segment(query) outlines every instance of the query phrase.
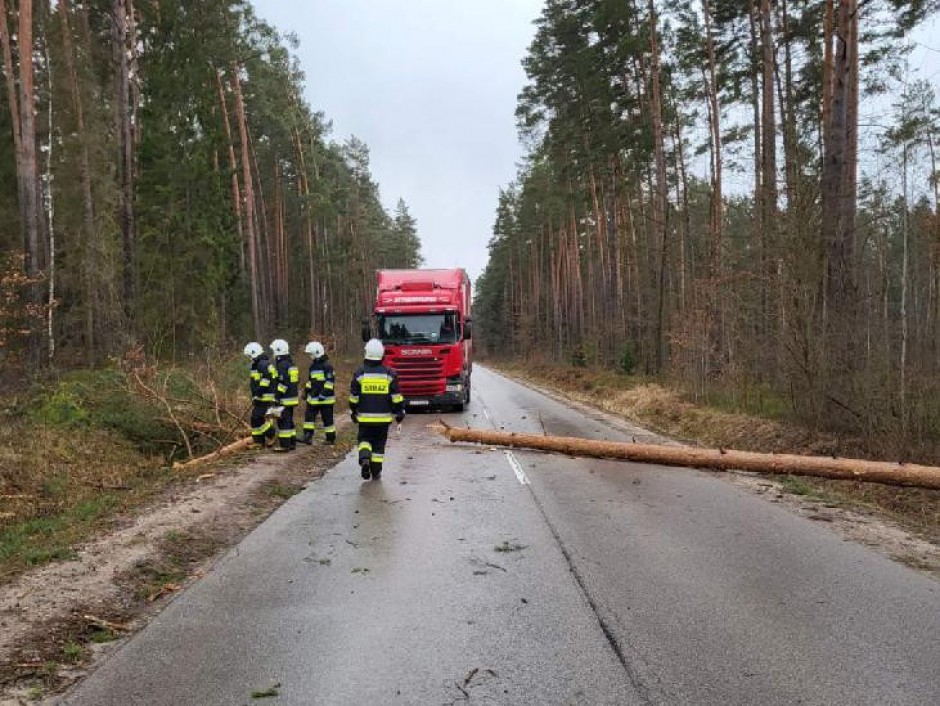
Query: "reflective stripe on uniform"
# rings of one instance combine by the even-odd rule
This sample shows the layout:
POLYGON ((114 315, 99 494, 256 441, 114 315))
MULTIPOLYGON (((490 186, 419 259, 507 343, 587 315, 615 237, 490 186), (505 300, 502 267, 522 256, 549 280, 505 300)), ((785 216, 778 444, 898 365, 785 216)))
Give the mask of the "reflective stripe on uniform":
POLYGON ((309 405, 316 406, 332 405, 335 404, 335 398, 326 398, 322 400, 315 398, 308 397, 307 402, 309 405))
POLYGON ((267 387, 271 385, 271 380, 264 378, 263 380, 262 378, 259 384, 263 387, 267 387))
POLYGON ((315 422, 306 422, 306 420, 303 424, 303 429, 307 431, 311 431, 315 430, 316 427, 315 422))
POLYGON ((295 428, 290 430, 283 430, 278 432, 278 438, 292 438, 296 436, 296 432, 295 428))
POLYGON ((372 446, 370 442, 364 441, 360 443, 358 449, 359 451, 363 451, 363 450, 371 452, 372 450, 372 446))
POLYGON ((392 414, 380 413, 364 413, 360 412, 356 414, 360 423, 391 423, 393 419, 392 414))
POLYGON ((330 426, 324 427, 324 432, 327 433, 334 433, 336 432, 336 428, 335 424, 330 426))
POLYGON ((310 374, 310 379, 313 380, 324 380, 327 378, 326 377, 325 373, 321 372, 315 372, 310 374))
POLYGON ((332 391, 336 388, 334 388, 334 383, 330 382, 325 382, 323 386, 323 389, 327 391, 332 391))
POLYGON ((289 381, 292 383, 297 383, 299 380, 299 370, 295 367, 290 367, 288 373, 289 381))
POLYGON ((295 397, 291 398, 282 398, 279 403, 284 406, 295 406, 299 404, 299 399, 295 397))
POLYGON ((255 380, 259 380, 261 377, 261 373, 258 371, 251 371, 250 374, 251 379, 255 380))
POLYGON ((392 403, 395 404, 399 404, 403 403, 404 399, 403 395, 397 394, 399 395, 393 395, 392 398, 392 403))
POLYGON ((350 395, 348 399, 349 403, 354 404, 358 404, 360 400, 359 396, 350 395))
POLYGON ((384 455, 376 454, 373 453, 371 456, 371 461, 377 463, 383 463, 384 461, 384 455))
POLYGON ((275 397, 273 393, 266 393, 259 398, 260 401, 265 402, 269 402, 273 403, 275 401, 275 397))
POLYGON ((270 421, 266 421, 262 426, 256 427, 252 429, 252 435, 262 435, 270 429, 272 425, 270 421))

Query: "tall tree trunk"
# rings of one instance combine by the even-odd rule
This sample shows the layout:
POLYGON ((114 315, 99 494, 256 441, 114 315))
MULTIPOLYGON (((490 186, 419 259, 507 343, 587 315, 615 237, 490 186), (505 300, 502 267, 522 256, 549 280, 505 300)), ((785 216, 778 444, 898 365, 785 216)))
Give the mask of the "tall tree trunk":
POLYGON ((825 154, 822 171, 822 232, 826 266, 825 294, 826 298, 825 331, 827 380, 829 384, 828 401, 837 400, 838 414, 843 415, 853 380, 855 325, 855 229, 857 146, 857 46, 853 46, 857 41, 857 0, 840 0, 832 35, 826 40, 833 43, 831 99, 826 127, 825 154))
POLYGON ((235 151, 235 146, 225 92, 220 68, 214 69, 218 99, 223 121, 223 125, 226 137, 228 161, 231 175, 232 206, 236 224, 237 233, 239 240, 240 270, 241 274, 245 275, 245 242, 241 198, 241 191, 238 176, 238 166, 235 151))
POLYGON ((47 32, 43 32, 43 50, 47 83, 47 139, 46 160, 43 179, 44 193, 42 194, 45 208, 45 221, 47 228, 48 256, 48 266, 46 351, 50 365, 54 358, 56 350, 55 326, 56 290, 56 243, 54 217, 55 213, 53 174, 52 170, 54 147, 56 141, 53 117, 53 72, 49 49, 49 40, 47 32))
MULTIPOLYGON (((23 243, 25 274, 31 281, 27 289, 27 301, 32 317, 36 317, 43 305, 43 293, 39 278, 43 264, 42 221, 35 118, 36 110, 33 57, 33 0, 21 0, 18 10, 16 64, 13 56, 6 3, 0 0, 0 40, 3 44, 4 61, 16 153, 17 183, 21 232, 23 243), (17 75, 19 79, 17 96, 16 81, 17 75)), ((40 366, 42 359, 42 337, 38 330, 31 329, 28 338, 28 351, 30 363, 34 368, 40 366)))
POLYGON ((938 165, 934 135, 932 131, 928 131, 928 141, 934 197, 933 230, 930 252, 931 274, 930 282, 933 295, 933 305, 928 313, 931 323, 933 335, 931 340, 933 352, 932 368, 935 372, 940 373, 940 171, 938 165))
MULTIPOLYGON (((779 256, 778 197, 776 157, 776 115, 774 98, 776 69, 771 0, 761 0, 760 24, 762 92, 761 157, 762 173, 761 177, 762 195, 760 203, 764 248, 762 279, 762 299, 765 304, 762 312, 762 326, 766 340, 777 341, 774 330, 773 317, 776 312, 776 261, 779 256)), ((776 361, 767 361, 762 367, 776 368, 776 361)), ((772 351, 777 350, 778 346, 771 346, 772 351)))
POLYGON ((833 35, 835 23, 835 13, 834 0, 825 0, 823 27, 823 41, 822 96, 821 114, 819 135, 820 139, 819 154, 821 162, 825 162, 828 151, 829 128, 831 120, 833 82, 834 60, 834 40, 833 35))
POLYGON ((298 180, 298 194, 300 198, 304 225, 304 240, 307 252, 309 321, 310 334, 318 332, 317 321, 317 288, 315 272, 316 268, 316 246, 314 221, 312 209, 310 185, 305 150, 304 152, 302 137, 298 128, 294 135, 295 148, 299 165, 298 180))
POLYGON ((711 141, 712 163, 712 200, 710 229, 711 239, 711 276, 715 277, 719 275, 722 266, 723 228, 722 153, 717 78, 717 62, 715 46, 712 30, 712 13, 710 0, 702 0, 702 5, 706 33, 705 42, 706 46, 707 68, 706 90, 709 109, 709 129, 711 141))
POLYGON ((254 215, 254 196, 248 130, 240 77, 241 67, 234 62, 231 67, 232 73, 230 80, 235 98, 236 120, 239 132, 244 191, 244 215, 245 233, 248 243, 249 272, 254 335, 257 341, 262 339, 264 331, 262 324, 259 284, 260 274, 258 263, 257 242, 254 215))
POLYGON ((82 281, 84 300, 85 351, 88 364, 93 365, 97 360, 96 343, 96 293, 99 274, 97 263, 97 247, 94 220, 94 203, 87 130, 81 88, 79 84, 70 20, 72 14, 71 0, 59 0, 59 7, 63 47, 80 149, 80 171, 82 202, 82 236, 83 246, 82 281))
POLYGON ((902 216, 902 258, 900 315, 901 333, 899 367, 899 391, 900 409, 903 441, 907 443, 908 421, 908 382, 907 378, 908 356, 908 334, 909 324, 908 317, 909 263, 909 220, 910 204, 908 196, 908 174, 909 146, 906 141, 903 146, 902 157, 902 201, 904 210, 902 216))
POLYGON ((653 195, 653 216, 652 223, 655 234, 654 241, 657 245, 659 260, 657 290, 657 304, 655 342, 655 369, 657 373, 661 371, 663 365, 664 345, 665 284, 667 261, 667 226, 666 219, 668 199, 662 113, 662 100, 660 70, 660 53, 658 37, 658 20, 654 0, 649 0, 649 27, 651 62, 651 88, 650 103, 652 122, 655 165, 655 191, 653 195))
MULTIPOLYGON (((758 25, 760 21, 760 12, 755 0, 749 0, 750 60, 749 76, 750 80, 753 123, 753 158, 754 162, 753 173, 754 180, 753 193, 754 206, 753 211, 755 239, 759 246, 761 262, 761 273, 765 268, 766 249, 764 244, 763 217, 764 211, 762 181, 762 135, 761 106, 762 94, 759 88, 760 83, 759 78, 762 62, 758 60, 759 52, 758 25)), ((765 320, 766 305, 762 305, 760 319, 765 320)))
POLYGON ((127 0, 113 0, 113 37, 117 72, 116 113, 121 183, 120 197, 118 210, 122 236, 123 266, 122 290, 124 313, 129 332, 134 330, 134 310, 136 294, 136 243, 134 205, 135 193, 135 175, 134 154, 135 150, 134 121, 131 97, 130 57, 132 50, 128 14, 127 0))
POLYGON ((14 144, 15 156, 17 160, 21 157, 21 130, 19 104, 16 81, 16 66, 14 62, 9 25, 9 16, 5 0, 0 0, 0 41, 2 45, 5 78, 14 144))

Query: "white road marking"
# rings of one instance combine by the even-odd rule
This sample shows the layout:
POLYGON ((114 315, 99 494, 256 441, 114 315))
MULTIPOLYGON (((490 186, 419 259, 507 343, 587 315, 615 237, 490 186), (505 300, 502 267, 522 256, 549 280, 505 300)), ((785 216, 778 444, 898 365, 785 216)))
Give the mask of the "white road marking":
POLYGON ((507 450, 504 453, 517 478, 522 485, 526 485, 529 484, 529 480, 526 475, 521 466, 515 458, 511 451, 507 450))
POLYGON ((487 408, 485 407, 484 406, 483 411, 484 415, 488 421, 492 422, 493 421, 491 416, 487 408))

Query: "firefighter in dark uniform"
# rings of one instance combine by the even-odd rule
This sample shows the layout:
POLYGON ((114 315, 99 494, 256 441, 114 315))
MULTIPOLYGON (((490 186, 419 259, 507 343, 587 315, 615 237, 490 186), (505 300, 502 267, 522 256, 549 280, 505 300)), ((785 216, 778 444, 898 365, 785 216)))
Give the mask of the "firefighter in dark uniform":
POLYGON ((397 374, 383 365, 384 347, 378 339, 372 339, 365 346, 364 364, 354 375, 351 383, 349 402, 353 421, 359 425, 358 440, 358 455, 362 479, 379 479, 381 475, 385 449, 390 425, 393 419, 399 423, 405 418, 404 399, 399 390, 397 374))
POLYGON ((277 373, 269 358, 260 344, 256 342, 251 342, 244 348, 244 354, 252 361, 249 368, 250 378, 250 389, 252 401, 251 419, 252 439, 254 445, 263 447, 267 441, 273 441, 275 434, 275 430, 271 422, 266 416, 269 409, 275 402, 275 390, 277 373))
POLYGON ((276 404, 283 407, 277 423, 279 444, 275 450, 284 452, 296 449, 296 431, 294 419, 294 412, 299 403, 299 372, 290 355, 288 343, 282 339, 276 339, 270 346, 275 358, 274 364, 277 372, 277 383, 275 393, 276 404))
POLYGON ((326 442, 333 445, 336 438, 336 428, 334 422, 335 388, 335 375, 333 367, 325 353, 324 345, 314 340, 306 346, 305 351, 312 359, 306 384, 306 404, 303 428, 304 432, 300 441, 306 444, 311 444, 315 433, 317 415, 321 416, 326 442))

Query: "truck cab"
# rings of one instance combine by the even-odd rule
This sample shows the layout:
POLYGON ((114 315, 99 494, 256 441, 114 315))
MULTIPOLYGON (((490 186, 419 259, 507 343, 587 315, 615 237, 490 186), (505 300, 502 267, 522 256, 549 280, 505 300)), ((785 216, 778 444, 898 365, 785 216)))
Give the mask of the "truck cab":
POLYGON ((363 329, 363 339, 374 335, 382 341, 386 350, 385 364, 398 372, 401 390, 409 407, 463 409, 470 400, 472 364, 473 360, 470 280, 463 268, 444 270, 381 270, 377 272, 376 302, 372 320, 363 329))

